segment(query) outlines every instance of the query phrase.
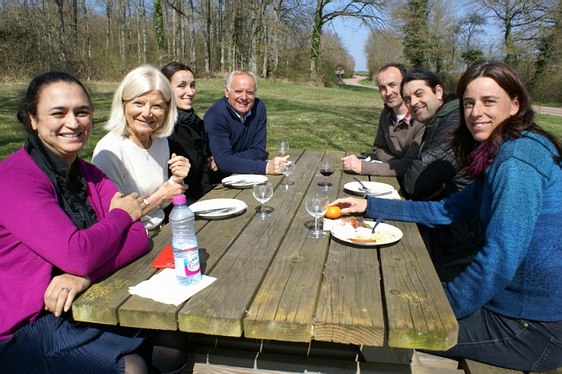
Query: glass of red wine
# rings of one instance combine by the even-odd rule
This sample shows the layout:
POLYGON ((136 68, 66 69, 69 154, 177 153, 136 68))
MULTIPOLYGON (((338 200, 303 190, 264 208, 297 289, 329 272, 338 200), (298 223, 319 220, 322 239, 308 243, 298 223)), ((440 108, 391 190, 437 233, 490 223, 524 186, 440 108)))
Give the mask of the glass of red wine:
POLYGON ((327 160, 323 160, 320 164, 319 170, 321 175, 324 177, 318 184, 325 191, 327 191, 331 189, 332 184, 329 180, 329 178, 334 172, 334 166, 327 160))

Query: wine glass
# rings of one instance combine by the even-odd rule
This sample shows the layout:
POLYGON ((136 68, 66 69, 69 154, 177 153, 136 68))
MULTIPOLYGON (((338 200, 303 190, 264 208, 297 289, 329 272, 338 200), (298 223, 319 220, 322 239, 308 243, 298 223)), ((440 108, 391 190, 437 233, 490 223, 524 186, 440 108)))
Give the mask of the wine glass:
POLYGON ((328 196, 319 194, 314 194, 307 197, 305 204, 306 209, 309 214, 314 217, 315 221, 314 228, 309 231, 308 236, 314 238, 318 238, 325 237, 326 233, 318 228, 318 218, 322 217, 325 214, 329 200, 328 196))
POLYGON ((273 190, 272 186, 270 182, 265 181, 265 182, 258 183, 253 186, 253 196, 260 204, 259 210, 257 210, 258 216, 263 220, 267 219, 271 215, 269 214, 273 211, 273 207, 265 207, 264 203, 268 201, 272 198, 273 194, 273 190))
POLYGON ((332 185, 332 184, 329 180, 329 176, 331 176, 334 172, 334 166, 327 160, 323 160, 320 164, 319 170, 321 175, 323 175, 325 178, 319 182, 318 181, 318 185, 322 187, 324 191, 329 191, 332 185))
POLYGON ((288 153, 289 149, 289 142, 285 140, 282 140, 278 145, 278 150, 279 156, 284 156, 288 153))
POLYGON ((287 161, 285 165, 281 170, 281 172, 285 177, 284 182, 283 180, 282 185, 286 188, 284 189, 288 189, 290 184, 291 185, 295 183, 294 182, 288 180, 289 175, 291 175, 295 170, 295 165, 293 161, 287 161))

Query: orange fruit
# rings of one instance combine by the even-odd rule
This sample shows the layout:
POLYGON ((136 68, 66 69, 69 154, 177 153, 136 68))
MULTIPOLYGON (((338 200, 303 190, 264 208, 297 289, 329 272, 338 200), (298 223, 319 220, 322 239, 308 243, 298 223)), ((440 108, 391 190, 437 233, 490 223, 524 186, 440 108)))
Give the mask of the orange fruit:
POLYGON ((325 214, 325 218, 332 219, 336 219, 340 217, 341 215, 341 209, 337 206, 329 206, 325 214))

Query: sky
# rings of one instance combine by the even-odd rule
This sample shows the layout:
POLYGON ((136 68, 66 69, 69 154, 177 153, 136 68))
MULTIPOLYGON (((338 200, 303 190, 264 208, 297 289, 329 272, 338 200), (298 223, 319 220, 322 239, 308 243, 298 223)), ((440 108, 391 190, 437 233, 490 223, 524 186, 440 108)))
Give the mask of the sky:
POLYGON ((355 61, 355 71, 367 71, 367 57, 364 52, 365 43, 369 34, 369 29, 365 26, 361 26, 359 22, 353 19, 348 19, 336 18, 329 27, 331 31, 335 32, 341 39, 345 48, 352 56, 355 61))

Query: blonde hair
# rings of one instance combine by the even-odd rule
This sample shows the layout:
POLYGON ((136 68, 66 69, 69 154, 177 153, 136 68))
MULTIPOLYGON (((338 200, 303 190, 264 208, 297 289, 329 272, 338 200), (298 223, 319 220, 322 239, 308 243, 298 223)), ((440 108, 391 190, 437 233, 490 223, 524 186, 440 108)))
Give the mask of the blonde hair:
POLYGON ((127 74, 118 87, 114 95, 110 112, 109 118, 104 128, 109 132, 122 136, 127 136, 128 130, 125 114, 125 103, 135 98, 152 91, 156 90, 160 91, 166 103, 166 112, 163 125, 152 135, 155 137, 167 137, 172 134, 177 117, 176 105, 174 100, 170 83, 160 70, 150 65, 144 65, 134 69, 127 74))

